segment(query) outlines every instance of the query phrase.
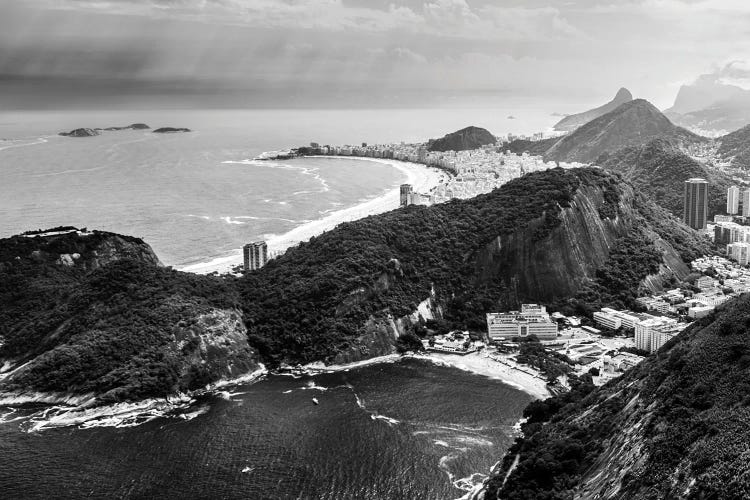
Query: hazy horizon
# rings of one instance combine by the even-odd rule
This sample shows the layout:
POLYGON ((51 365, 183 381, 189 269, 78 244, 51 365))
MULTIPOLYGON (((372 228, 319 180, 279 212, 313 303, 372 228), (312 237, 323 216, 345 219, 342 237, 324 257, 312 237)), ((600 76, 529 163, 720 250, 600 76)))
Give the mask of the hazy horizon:
POLYGON ((0 21, 0 106, 5 109, 164 108, 383 108, 478 107, 516 100, 548 106, 550 112, 572 112, 608 101, 621 86, 663 109, 671 106, 679 87, 700 77, 747 87, 749 68, 743 61, 747 51, 740 35, 749 29, 750 4, 735 0, 712 2, 697 0, 629 0, 623 2, 520 0, 126 0, 5 0, 0 21))

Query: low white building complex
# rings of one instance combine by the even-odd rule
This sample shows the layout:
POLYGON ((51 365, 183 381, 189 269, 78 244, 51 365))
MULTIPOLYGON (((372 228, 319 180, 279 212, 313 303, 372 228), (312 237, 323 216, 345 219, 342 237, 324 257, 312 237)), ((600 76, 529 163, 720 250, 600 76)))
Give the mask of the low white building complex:
POLYGON ((523 304, 520 311, 512 311, 505 313, 490 313, 486 314, 488 330, 489 341, 500 341, 515 338, 524 338, 533 335, 540 340, 557 340, 558 324, 552 320, 546 310, 545 306, 534 304, 523 304))

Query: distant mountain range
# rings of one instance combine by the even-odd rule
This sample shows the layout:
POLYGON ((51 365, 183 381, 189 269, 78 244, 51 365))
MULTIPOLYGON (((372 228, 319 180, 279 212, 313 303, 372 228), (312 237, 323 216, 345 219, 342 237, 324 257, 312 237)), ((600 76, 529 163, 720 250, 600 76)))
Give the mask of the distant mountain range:
POLYGON ((736 130, 750 123, 750 91, 737 86, 720 83, 710 78, 699 78, 695 83, 681 86, 673 106, 664 112, 674 123, 682 126, 705 131, 723 131, 728 132, 736 130))
POLYGON ((603 115, 613 110, 622 104, 633 100, 632 94, 625 88, 620 88, 613 99, 609 102, 599 107, 580 113, 567 116, 554 125, 554 130, 564 132, 570 132, 576 129, 590 121, 603 115))
POLYGON ((485 145, 496 143, 496 138, 487 130, 483 128, 470 126, 455 132, 450 133, 439 139, 433 139, 428 142, 428 150, 441 152, 448 151, 459 151, 475 149, 485 145))
POLYGON ((675 125, 654 106, 646 100, 637 99, 622 104, 613 110, 583 125, 568 135, 564 136, 545 152, 544 156, 546 160, 589 163, 594 161, 602 154, 616 151, 623 147, 643 145, 651 139, 664 138, 677 145, 701 142, 706 139, 675 125))

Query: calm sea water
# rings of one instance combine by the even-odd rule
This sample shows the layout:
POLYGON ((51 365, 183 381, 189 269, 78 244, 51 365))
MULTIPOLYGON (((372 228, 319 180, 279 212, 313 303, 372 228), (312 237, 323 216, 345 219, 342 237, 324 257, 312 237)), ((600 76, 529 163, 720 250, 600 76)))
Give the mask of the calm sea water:
MULTIPOLYGON (((229 398, 214 397, 201 402, 204 413, 190 421, 164 418, 131 428, 53 429, 30 434, 20 431, 24 418, 0 424, 0 488, 3 498, 112 498, 343 499, 432 499, 457 498, 465 493, 453 483, 477 481, 500 459, 512 441, 512 426, 531 397, 497 381, 413 359, 396 363, 373 366, 336 374, 298 378, 274 376, 251 385, 237 387, 229 398)), ((23 415, 0 408, 8 421, 23 415)))
POLYGON ((248 241, 285 233, 298 225, 379 195, 403 181, 403 174, 391 167, 370 162, 311 159, 262 166, 225 163, 254 157, 264 151, 281 149, 313 142, 343 144, 428 140, 469 124, 485 125, 496 133, 512 130, 541 130, 555 119, 542 111, 514 112, 525 119, 508 120, 503 110, 416 110, 338 111, 334 110, 270 111, 111 111, 72 113, 0 113, 0 212, 0 238, 28 230, 69 224, 144 237, 166 265, 181 266, 206 261, 230 253, 248 241), (104 132, 102 136, 83 138, 58 137, 55 133, 79 127, 105 127, 126 125, 142 121, 154 127, 175 126, 192 128, 189 134, 154 134, 149 131, 104 132))

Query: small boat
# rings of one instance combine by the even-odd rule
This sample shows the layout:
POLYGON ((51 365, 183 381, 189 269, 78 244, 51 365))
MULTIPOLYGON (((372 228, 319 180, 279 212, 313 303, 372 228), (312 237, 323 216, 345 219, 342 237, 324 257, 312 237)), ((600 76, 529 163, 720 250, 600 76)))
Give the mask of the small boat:
POLYGON ((313 403, 316 405, 320 404, 319 403, 318 399, 316 398, 312 398, 313 403))

